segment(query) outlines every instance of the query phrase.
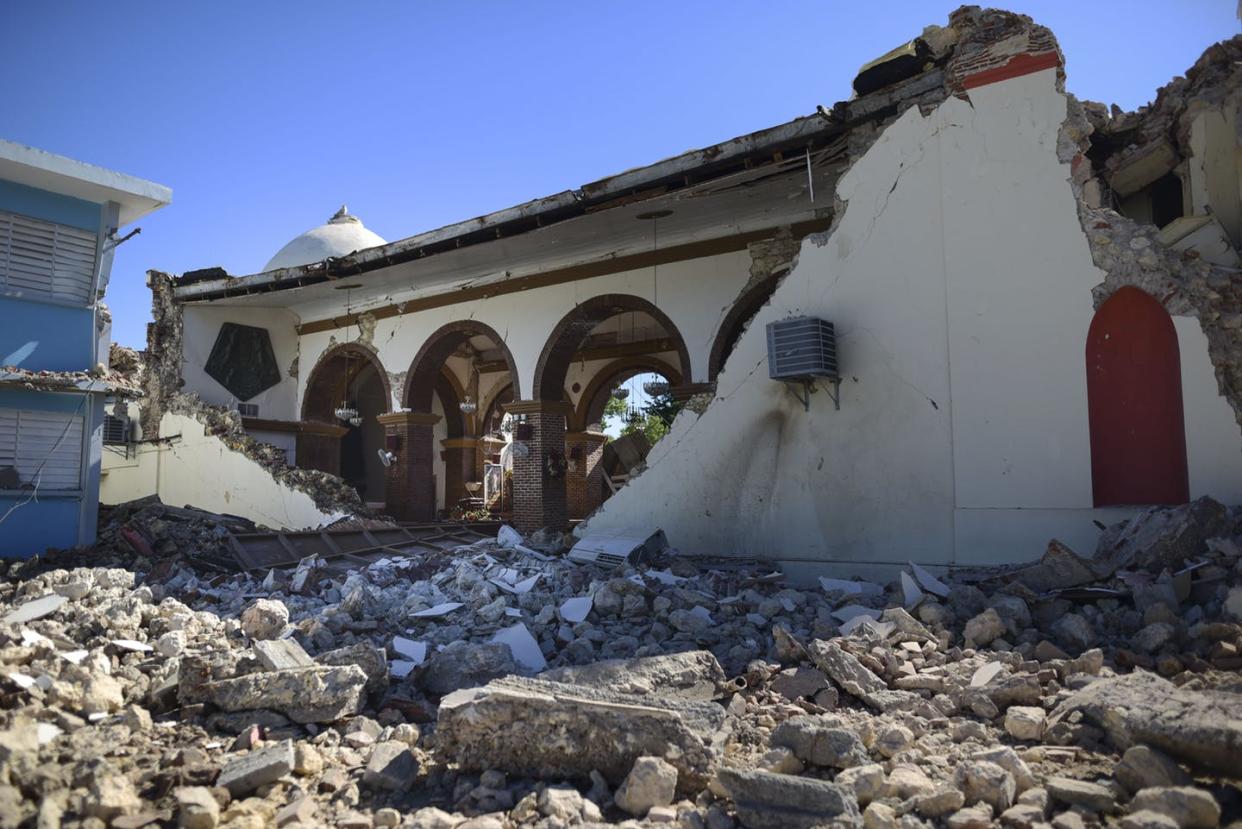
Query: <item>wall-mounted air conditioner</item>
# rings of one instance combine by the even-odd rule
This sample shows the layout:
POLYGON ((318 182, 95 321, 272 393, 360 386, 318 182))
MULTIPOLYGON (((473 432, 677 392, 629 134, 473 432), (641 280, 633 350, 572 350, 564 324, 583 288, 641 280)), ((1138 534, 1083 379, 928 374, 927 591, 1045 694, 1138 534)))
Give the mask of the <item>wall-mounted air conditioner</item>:
POLYGON ((771 379, 802 386, 805 396, 799 398, 809 410, 810 387, 818 380, 825 380, 833 385, 830 395, 839 410, 839 373, 833 323, 817 318, 804 316, 790 318, 769 323, 766 328, 767 335, 769 374, 771 379))

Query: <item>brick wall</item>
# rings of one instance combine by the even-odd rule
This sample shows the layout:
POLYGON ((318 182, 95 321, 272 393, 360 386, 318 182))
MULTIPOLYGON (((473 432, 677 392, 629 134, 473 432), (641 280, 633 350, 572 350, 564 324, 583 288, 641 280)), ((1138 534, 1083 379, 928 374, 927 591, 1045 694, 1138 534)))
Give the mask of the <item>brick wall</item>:
POLYGON ((434 448, 433 427, 439 417, 428 413, 409 412, 380 415, 379 420, 385 427, 386 439, 396 437, 397 446, 393 451, 397 458, 386 470, 386 512, 394 518, 410 521, 430 521, 435 519, 435 479, 433 471, 434 448))
POLYGON ((565 438, 567 456, 571 458, 576 450, 581 454, 573 468, 567 470, 565 477, 568 516, 572 519, 585 518, 602 503, 602 470, 600 466, 606 436, 601 433, 589 432, 568 432, 565 438))
POLYGON ((510 412, 524 414, 530 429, 530 438, 526 443, 529 450, 523 458, 515 453, 513 474, 514 524, 520 532, 527 534, 543 528, 562 530, 568 528, 568 517, 565 476, 550 474, 547 468, 547 460, 550 455, 565 455, 565 418, 568 404, 543 404, 537 401, 517 401, 507 407, 510 412), (542 410, 545 406, 553 411, 542 410))

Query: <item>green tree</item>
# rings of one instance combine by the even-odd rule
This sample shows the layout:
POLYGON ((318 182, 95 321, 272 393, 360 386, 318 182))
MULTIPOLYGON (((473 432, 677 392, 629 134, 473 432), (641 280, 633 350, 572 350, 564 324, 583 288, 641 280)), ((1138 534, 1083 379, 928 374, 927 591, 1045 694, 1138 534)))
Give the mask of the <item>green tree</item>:
POLYGON ((626 402, 614 396, 609 398, 605 406, 604 413, 606 418, 615 418, 619 421, 621 434, 643 433, 651 445, 666 435, 681 406, 669 393, 654 396, 643 408, 638 418, 631 420, 629 407, 626 402))

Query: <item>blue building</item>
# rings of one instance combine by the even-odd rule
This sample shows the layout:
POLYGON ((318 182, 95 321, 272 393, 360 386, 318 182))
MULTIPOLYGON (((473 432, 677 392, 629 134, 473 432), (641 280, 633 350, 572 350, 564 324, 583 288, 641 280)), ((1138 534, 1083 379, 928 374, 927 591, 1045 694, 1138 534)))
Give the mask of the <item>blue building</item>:
POLYGON ((120 229, 170 202, 171 192, 167 187, 0 139, 0 556, 25 556, 95 540, 105 398, 111 390, 106 379, 110 334, 109 319, 102 302, 120 229))

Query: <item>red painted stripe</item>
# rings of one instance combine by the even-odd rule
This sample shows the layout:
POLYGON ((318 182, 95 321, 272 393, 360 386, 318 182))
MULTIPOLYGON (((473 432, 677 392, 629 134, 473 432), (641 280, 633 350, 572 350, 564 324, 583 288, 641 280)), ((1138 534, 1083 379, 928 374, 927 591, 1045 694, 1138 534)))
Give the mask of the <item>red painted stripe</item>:
POLYGON ((963 89, 971 89, 1039 71, 1060 66, 1060 56, 1056 51, 1033 54, 1025 53, 1014 56, 1004 65, 978 72, 963 79, 962 84, 963 89))

